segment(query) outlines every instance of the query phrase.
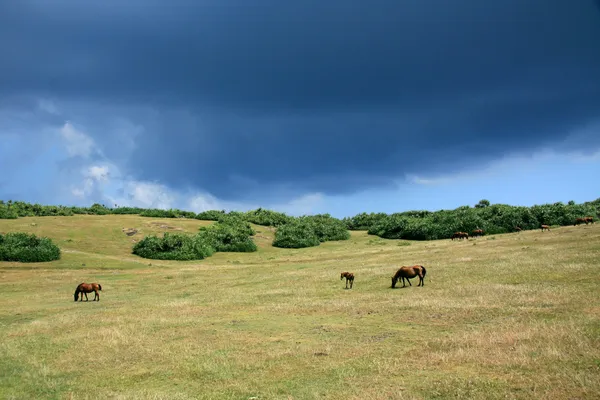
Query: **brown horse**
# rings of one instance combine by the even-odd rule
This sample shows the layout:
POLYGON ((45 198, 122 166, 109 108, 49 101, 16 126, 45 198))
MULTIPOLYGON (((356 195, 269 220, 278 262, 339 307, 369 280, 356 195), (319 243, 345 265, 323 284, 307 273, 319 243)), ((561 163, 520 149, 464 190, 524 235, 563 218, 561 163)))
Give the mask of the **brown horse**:
POLYGON ((543 233, 544 230, 548 230, 549 232, 550 228, 549 225, 541 225, 541 229, 543 233))
POLYGON ((346 278, 346 289, 348 289, 348 282, 350 282, 350 289, 352 289, 353 285, 354 278, 354 274, 349 272, 342 272, 341 275, 340 280, 343 280, 343 278, 346 278))
POLYGON ((478 236, 482 236, 484 235, 484 231, 481 229, 477 229, 473 231, 472 234, 473 237, 478 236))
POLYGON ((456 238, 461 239, 466 238, 464 239, 468 239, 469 236, 468 233, 464 232, 456 232, 452 235, 451 239, 454 240, 456 238))
POLYGON ((518 226, 515 226, 514 228, 516 232, 521 232, 522 230, 522 228, 518 226))
POLYGON ((81 294, 81 302, 85 293, 86 301, 90 301, 88 299, 87 293, 95 292, 94 300, 92 301, 100 300, 100 297, 98 291, 101 291, 102 289, 101 285, 97 283, 93 283, 89 284, 85 283, 80 283, 77 287, 74 294, 74 301, 77 301, 80 294, 81 294))
POLYGON ((413 266, 403 266, 398 269, 395 274, 392 278, 392 288, 395 288, 396 284, 399 279, 402 279, 403 284, 402 288, 406 286, 404 280, 408 281, 409 285, 412 286, 410 279, 419 276, 419 284, 416 286, 424 286, 424 279, 426 274, 426 270, 424 266, 420 265, 415 265, 413 266))
MULTIPOLYGON (((587 225, 591 222, 588 220, 588 217, 584 217, 582 218, 576 218, 576 220, 574 224, 574 226, 579 224, 584 223, 587 225)), ((593 224, 593 221, 592 222, 593 224)))
POLYGON ((594 224, 594 218, 591 216, 586 216, 585 218, 589 223, 594 224))

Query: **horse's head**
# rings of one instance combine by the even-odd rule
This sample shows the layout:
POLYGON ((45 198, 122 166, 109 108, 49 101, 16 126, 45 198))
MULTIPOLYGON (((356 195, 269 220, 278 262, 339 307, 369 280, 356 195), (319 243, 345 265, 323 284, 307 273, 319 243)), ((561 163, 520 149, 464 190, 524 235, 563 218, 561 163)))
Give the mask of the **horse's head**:
POLYGON ((343 280, 344 274, 342 271, 340 278, 340 280, 343 280))
POLYGON ((395 288, 395 286, 397 282, 397 278, 395 276, 391 278, 392 281, 391 288, 395 288))
POLYGON ((78 299, 79 292, 77 289, 74 294, 74 301, 76 302, 78 299))

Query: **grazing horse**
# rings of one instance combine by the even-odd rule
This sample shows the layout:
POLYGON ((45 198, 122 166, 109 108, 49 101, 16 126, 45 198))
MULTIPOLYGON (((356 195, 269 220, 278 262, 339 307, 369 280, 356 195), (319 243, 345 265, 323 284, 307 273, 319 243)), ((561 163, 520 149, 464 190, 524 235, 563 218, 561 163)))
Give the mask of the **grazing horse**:
POLYGON ((402 288, 406 286, 404 280, 408 281, 409 285, 412 286, 410 279, 419 276, 419 284, 416 286, 424 286, 424 279, 426 274, 426 270, 424 266, 420 265, 415 265, 413 266, 403 266, 398 269, 395 274, 392 278, 392 288, 395 288, 396 284, 399 279, 402 279, 403 284, 402 288))
POLYGON ((473 231, 472 234, 473 237, 478 236, 482 236, 484 235, 484 231, 481 229, 477 229, 473 231))
POLYGON ((541 225, 541 229, 543 233, 544 230, 548 230, 549 232, 550 228, 549 225, 541 225))
POLYGON ((594 224, 594 218, 592 216, 588 216, 584 218, 590 223, 594 224))
MULTIPOLYGON (((576 218, 576 220, 574 224, 574 226, 583 223, 585 223, 587 226, 589 222, 590 223, 589 219, 587 219, 592 217, 585 217, 581 218, 576 218)), ((593 221, 592 222, 593 224, 593 221)))
POLYGON ((100 297, 98 291, 101 291, 102 289, 101 285, 97 283, 93 283, 89 284, 85 283, 80 283, 77 287, 74 294, 74 301, 77 301, 80 294, 81 294, 81 302, 85 293, 86 301, 88 301, 87 293, 95 292, 94 300, 92 301, 100 300, 100 297))
POLYGON ((515 226, 514 228, 516 232, 521 232, 522 230, 522 228, 518 226, 515 226))
POLYGON ((454 240, 456 238, 461 239, 465 238, 468 239, 468 233, 464 232, 456 232, 452 235, 451 239, 454 240))
POLYGON ((346 278, 346 289, 348 289, 348 282, 350 282, 350 289, 352 289, 353 285, 354 278, 354 274, 349 272, 342 272, 341 275, 340 280, 343 280, 343 278, 346 278))

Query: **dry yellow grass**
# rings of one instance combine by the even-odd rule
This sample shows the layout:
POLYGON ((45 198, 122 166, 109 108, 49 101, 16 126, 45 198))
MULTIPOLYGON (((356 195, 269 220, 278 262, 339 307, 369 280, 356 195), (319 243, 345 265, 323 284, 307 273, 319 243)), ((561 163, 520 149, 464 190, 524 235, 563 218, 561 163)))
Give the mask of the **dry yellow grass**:
POLYGON ((493 236, 467 241, 408 242, 384 240, 354 231, 350 241, 324 243, 317 248, 293 250, 271 248, 272 229, 257 226, 259 251, 251 254, 218 253, 200 262, 147 261, 131 254, 132 239, 177 228, 194 233, 205 221, 156 219, 133 216, 77 216, 0 220, 0 232, 25 231, 51 237, 63 250, 63 259, 47 264, 0 263, 0 398, 13 399, 413 399, 452 398, 487 399, 575 399, 600 398, 600 224, 493 236), (390 290, 390 277, 399 265, 423 263, 428 268, 424 287, 390 290), (80 281, 99 281, 102 285, 101 302, 73 303, 73 291, 80 281), (344 269, 356 273, 354 289, 346 290, 338 274, 344 269), (121 228, 137 228, 141 232, 129 238, 121 228))

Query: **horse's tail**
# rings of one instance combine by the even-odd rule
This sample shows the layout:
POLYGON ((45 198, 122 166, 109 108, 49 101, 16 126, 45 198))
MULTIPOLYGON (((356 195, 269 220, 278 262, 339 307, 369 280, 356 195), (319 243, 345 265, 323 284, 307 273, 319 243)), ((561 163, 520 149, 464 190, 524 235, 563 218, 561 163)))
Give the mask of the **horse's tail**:
POLYGON ((98 283, 98 287, 100 291, 102 290, 102 286, 99 284, 98 283))

